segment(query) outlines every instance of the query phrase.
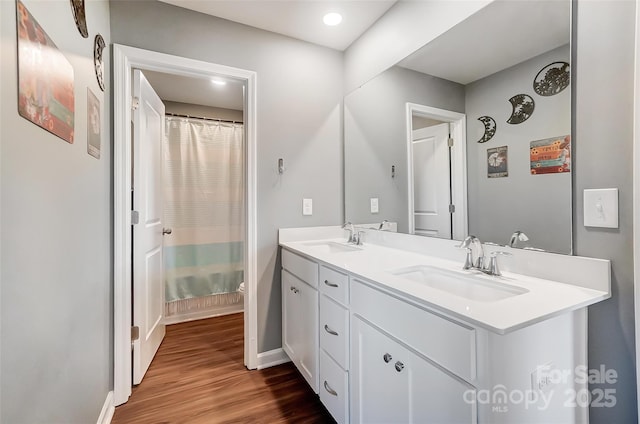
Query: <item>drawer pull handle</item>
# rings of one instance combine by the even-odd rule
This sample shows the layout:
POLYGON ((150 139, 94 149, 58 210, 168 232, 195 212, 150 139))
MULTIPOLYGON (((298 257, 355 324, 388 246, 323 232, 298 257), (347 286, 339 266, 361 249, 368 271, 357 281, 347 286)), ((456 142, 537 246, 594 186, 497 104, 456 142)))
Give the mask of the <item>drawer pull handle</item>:
POLYGON ((329 386, 327 381, 325 379, 324 383, 324 387, 326 391, 330 394, 334 396, 338 396, 338 393, 329 386))
POLYGON ((337 336, 338 336, 338 334, 337 332, 333 330, 325 324, 324 328, 326 332, 332 335, 337 336))
POLYGON ((339 287, 338 284, 333 283, 328 281, 329 280, 324 280, 325 285, 327 285, 327 286, 336 288, 339 287))
POLYGON ((299 291, 297 288, 292 286, 290 289, 292 291, 297 294, 299 291))
POLYGON ((398 361, 395 364, 395 368, 397 372, 401 372, 404 368, 404 364, 402 362, 398 361))
POLYGON ((388 353, 385 353, 383 357, 383 360, 386 362, 384 363, 389 363, 392 359, 392 355, 388 353))

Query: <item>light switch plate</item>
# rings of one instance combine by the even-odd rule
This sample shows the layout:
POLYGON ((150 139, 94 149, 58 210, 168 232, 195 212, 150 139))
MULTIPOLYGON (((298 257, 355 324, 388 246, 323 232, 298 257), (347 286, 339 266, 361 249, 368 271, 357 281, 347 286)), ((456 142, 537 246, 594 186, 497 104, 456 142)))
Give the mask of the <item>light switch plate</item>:
POLYGON ((618 228, 618 189, 613 188, 609 189, 584 189, 584 226, 589 227, 618 228))
POLYGON ((373 214, 375 214, 379 212, 379 199, 377 198, 370 198, 370 212, 373 214))
POLYGON ((308 216, 312 215, 312 199, 307 198, 303 198, 303 215, 308 216))

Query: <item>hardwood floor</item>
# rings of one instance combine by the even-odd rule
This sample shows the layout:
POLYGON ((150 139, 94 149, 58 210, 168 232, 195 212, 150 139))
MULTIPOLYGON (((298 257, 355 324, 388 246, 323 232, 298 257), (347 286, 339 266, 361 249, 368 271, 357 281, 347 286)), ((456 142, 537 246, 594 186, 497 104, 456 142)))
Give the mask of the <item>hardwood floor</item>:
POLYGON ((243 314, 234 314, 226 316, 168 326, 165 339, 141 384, 133 389, 133 393, 128 402, 116 408, 112 424, 151 424, 268 423, 335 423, 293 364, 289 363, 259 371, 248 371, 243 364, 243 314))

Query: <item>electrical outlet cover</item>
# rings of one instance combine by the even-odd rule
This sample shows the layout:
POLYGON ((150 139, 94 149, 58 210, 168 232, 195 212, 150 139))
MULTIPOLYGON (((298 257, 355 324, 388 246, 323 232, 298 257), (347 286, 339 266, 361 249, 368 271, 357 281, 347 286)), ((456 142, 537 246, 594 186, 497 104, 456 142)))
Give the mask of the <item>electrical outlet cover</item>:
POLYGON ((303 215, 308 216, 312 215, 312 199, 304 198, 303 201, 303 215))
POLYGON ((370 198, 370 212, 373 214, 377 214, 379 211, 379 199, 377 198, 370 198))

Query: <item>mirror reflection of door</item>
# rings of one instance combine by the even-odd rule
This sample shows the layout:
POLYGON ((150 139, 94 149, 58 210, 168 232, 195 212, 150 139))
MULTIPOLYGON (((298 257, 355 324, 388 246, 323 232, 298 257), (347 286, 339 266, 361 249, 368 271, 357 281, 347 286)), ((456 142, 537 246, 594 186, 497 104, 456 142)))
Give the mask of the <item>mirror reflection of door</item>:
POLYGON ((450 207, 451 199, 450 151, 448 141, 450 137, 449 123, 431 120, 425 122, 424 118, 420 120, 414 119, 412 134, 411 152, 412 158, 413 189, 410 193, 413 213, 410 225, 414 234, 419 235, 452 239, 452 224, 450 207), (430 125, 420 128, 414 129, 421 126, 420 123, 430 125))

